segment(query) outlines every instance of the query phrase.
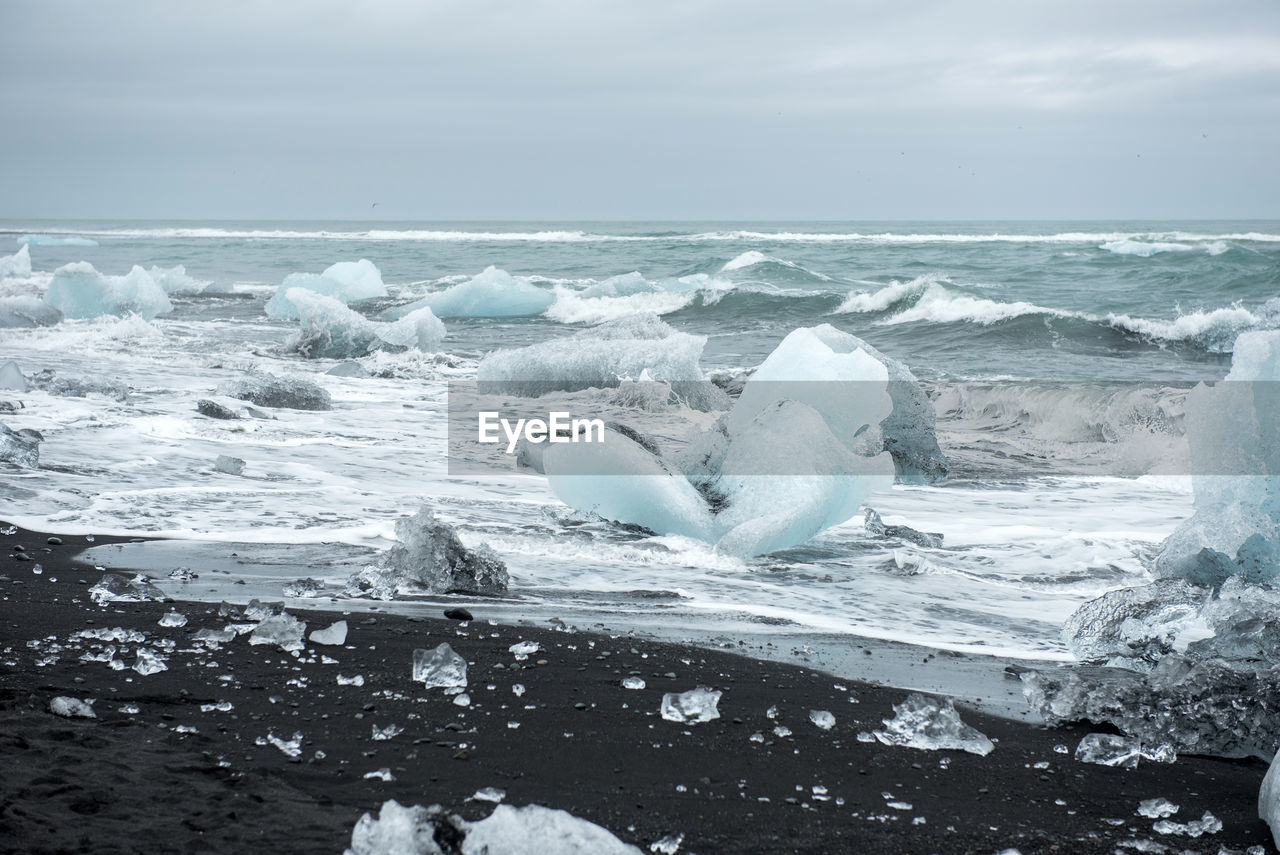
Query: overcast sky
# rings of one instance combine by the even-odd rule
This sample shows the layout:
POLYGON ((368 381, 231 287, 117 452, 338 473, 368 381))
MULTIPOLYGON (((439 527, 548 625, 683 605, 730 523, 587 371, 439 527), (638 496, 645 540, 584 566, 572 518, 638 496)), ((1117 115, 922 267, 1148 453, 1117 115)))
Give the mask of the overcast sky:
POLYGON ((1280 218, 1280 3, 1275 0, 1176 1, 764 2, 737 0, 365 2, 228 2, 0 0, 0 217, 518 219, 1280 218))

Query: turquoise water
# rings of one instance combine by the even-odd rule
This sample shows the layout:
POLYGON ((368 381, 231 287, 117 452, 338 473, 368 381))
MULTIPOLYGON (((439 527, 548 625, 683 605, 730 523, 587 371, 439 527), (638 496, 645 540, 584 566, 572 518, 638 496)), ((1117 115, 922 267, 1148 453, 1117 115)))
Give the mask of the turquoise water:
MULTIPOLYGON (((0 256, 28 235, 33 275, 0 280, 0 297, 40 297, 61 264, 85 260, 104 273, 123 274, 133 265, 185 266, 188 276, 215 286, 205 293, 173 296, 173 312, 154 318, 65 320, 55 326, 0 330, 0 363, 13 359, 24 373, 120 384, 129 394, 73 397, 32 390, 4 423, 44 433, 40 470, 0 470, 0 517, 45 531, 146 533, 227 543, 287 544, 287 563, 309 563, 323 576, 336 543, 384 549, 397 519, 427 502, 471 543, 488 542, 510 566, 517 609, 539 615, 608 616, 612 627, 774 632, 874 637, 1005 656, 1067 658, 1057 630, 1078 604, 1108 589, 1145 581, 1155 547, 1192 509, 1188 484, 1150 474, 1177 435, 1133 434, 1134 412, 1176 414, 1187 381, 1222 378, 1239 331, 1280 327, 1280 222, 830 223, 207 223, 0 221, 0 256), (941 550, 870 537, 857 517, 798 548, 742 561, 685 538, 657 536, 572 513, 531 473, 450 479, 445 466, 445 383, 472 379, 485 352, 571 335, 584 326, 639 311, 655 312, 677 329, 707 336, 703 369, 752 369, 794 328, 827 322, 864 338, 939 389, 939 439, 954 465, 951 481, 926 488, 897 486, 868 500, 888 521, 944 534, 941 550), (442 356, 413 351, 364 357, 368 377, 327 376, 334 360, 305 360, 286 346, 298 323, 266 318, 263 306, 285 276, 361 258, 376 263, 391 295, 355 306, 370 317, 498 266, 554 296, 546 313, 520 318, 448 318, 442 356), (278 412, 276 420, 220 422, 196 415, 194 402, 248 367, 316 378, 335 399, 332 413, 278 412), (999 385, 958 394, 942 380, 1142 380, 1155 388, 1119 404, 1112 391, 1006 391, 999 385), (650 286, 631 296, 588 296, 586 288, 637 270, 650 286), (1069 461, 1072 477, 1014 471, 1017 456, 1069 461), (242 477, 216 471, 219 454, 246 461, 242 477), (1110 460, 1095 477, 1081 462, 1110 460)), ((235 598, 231 588, 200 594, 235 598)))

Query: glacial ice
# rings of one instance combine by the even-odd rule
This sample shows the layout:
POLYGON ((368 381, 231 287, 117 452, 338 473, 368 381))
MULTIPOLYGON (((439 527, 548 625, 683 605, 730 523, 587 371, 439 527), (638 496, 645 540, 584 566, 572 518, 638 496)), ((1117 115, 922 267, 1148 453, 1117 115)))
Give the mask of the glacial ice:
POLYGON ((786 385, 786 397, 806 403, 818 410, 840 439, 853 450, 853 441, 868 422, 878 425, 885 450, 892 455, 898 480, 907 483, 933 483, 947 476, 948 464, 936 440, 934 408, 908 367, 857 337, 826 324, 798 329, 788 335, 748 380, 731 416, 730 429, 754 416, 759 407, 777 397, 780 389, 772 387, 786 385), (878 400, 887 388, 888 402, 878 400))
POLYGON ((283 378, 261 371, 250 371, 244 377, 226 381, 218 386, 218 394, 266 407, 306 410, 331 410, 332 400, 328 392, 312 381, 299 377, 283 378))
POLYGON ((394 800, 388 800, 381 806, 377 818, 368 812, 358 820, 352 832, 351 845, 343 855, 510 855, 641 855, 640 849, 624 843, 602 827, 563 811, 532 804, 518 808, 500 804, 487 819, 469 822, 437 805, 405 807, 394 800), (436 841, 447 841, 444 848, 436 841))
POLYGON ((1258 812, 1259 818, 1266 822, 1271 829, 1276 847, 1280 850, 1280 752, 1276 752, 1261 785, 1258 800, 1258 812))
POLYGON ((167 294, 196 294, 205 291, 211 283, 199 281, 187 274, 185 266, 180 264, 170 268, 162 268, 154 265, 148 269, 147 273, 158 286, 167 294))
POLYGON ((108 572, 93 586, 89 589, 89 593, 94 602, 101 606, 111 602, 136 602, 165 599, 163 592, 140 574, 131 578, 122 574, 108 572))
POLYGON ((288 290, 287 296, 300 319, 300 329, 288 346, 306 358, 323 358, 346 359, 362 357, 383 349, 399 351, 411 348, 432 352, 438 349, 446 333, 445 327, 429 308, 421 308, 393 322, 385 323, 369 320, 337 299, 299 288, 288 290))
POLYGON ((0 296, 0 328, 30 328, 55 325, 63 319, 63 313, 38 297, 29 295, 0 296))
POLYGON ((34 429, 24 428, 15 431, 0 421, 0 461, 12 463, 21 467, 34 469, 39 467, 39 445, 44 436, 34 429))
POLYGON ((347 639, 348 625, 346 620, 336 622, 325 628, 315 630, 309 635, 312 643, 332 646, 343 645, 347 639))
POLYGON ((8 390, 22 392, 28 391, 30 387, 26 378, 15 361, 10 360, 0 365, 0 390, 8 390))
POLYGON ((69 718, 77 717, 88 718, 96 718, 96 715, 89 703, 83 700, 67 696, 58 696, 51 699, 49 706, 51 712, 56 715, 69 718))
MULTIPOLYGON (((612 520, 638 525, 662 534, 677 534, 715 543, 720 551, 744 557, 788 548, 852 517, 871 492, 891 486, 895 467, 875 426, 891 412, 893 403, 886 389, 888 371, 879 361, 856 349, 846 352, 842 333, 818 330, 793 331, 745 386, 734 408, 670 462, 614 430, 606 432, 605 443, 558 444, 545 450, 540 461, 552 490, 565 504, 612 520), (806 383, 805 378, 841 382, 837 396, 829 383, 806 383)), ((661 320, 629 319, 631 324, 661 324, 661 320)))
POLYGON ((484 543, 472 550, 464 546, 452 526, 435 518, 429 506, 423 505, 414 515, 400 518, 396 524, 397 543, 381 555, 380 566, 368 567, 348 578, 347 592, 354 596, 371 596, 378 599, 392 599, 399 590, 436 593, 458 592, 496 594, 507 591, 509 576, 505 563, 484 543))
POLYGON ((53 369, 45 368, 32 375, 30 381, 32 386, 43 390, 52 395, 68 397, 85 397, 90 394, 97 394, 123 402, 127 400, 129 395, 129 388, 127 384, 110 378, 87 376, 70 377, 58 376, 53 369))
POLYGON ((169 669, 167 665, 163 659, 153 652, 139 647, 137 651, 137 657, 132 669, 144 677, 169 669))
POLYGON ((495 392, 535 397, 554 390, 565 391, 615 387, 624 379, 638 379, 643 374, 656 381, 690 381, 695 388, 705 386, 699 364, 706 338, 676 331, 655 315, 634 315, 583 330, 570 337, 543 342, 523 348, 495 351, 484 358, 478 367, 477 379, 495 392))
POLYGON ((551 445, 542 454, 542 465, 552 492, 570 507, 595 513, 608 519, 639 525, 656 532, 679 535, 714 542, 715 521, 704 498, 685 476, 661 458, 619 433, 607 430, 605 443, 551 445))
POLYGON ((1174 652, 1163 657, 1150 673, 1144 674, 1116 668, 1078 666, 1022 673, 1023 690, 1029 704, 1050 725, 1085 721, 1111 724, 1129 736, 1149 744, 1168 744, 1175 752, 1230 757, 1271 757, 1280 741, 1280 722, 1273 711, 1280 708, 1280 665, 1255 670, 1234 668, 1218 658, 1198 663, 1174 652))
POLYGON ((1153 824, 1153 831, 1160 834, 1186 836, 1193 838, 1197 838, 1207 834, 1216 834, 1222 830, 1222 822, 1207 810, 1200 819, 1184 823, 1176 823, 1169 820, 1161 820, 1153 824))
POLYGON ((288 275, 264 307, 268 317, 279 319, 299 318, 298 308, 292 301, 291 289, 298 288, 333 299, 345 305, 355 301, 386 296, 387 292, 379 270, 374 264, 365 258, 355 262, 339 262, 332 265, 321 274, 295 273, 288 275))
POLYGON ((239 476, 243 474, 246 462, 242 459, 226 455, 219 455, 216 459, 214 465, 215 471, 235 476, 239 476))
POLYGON ((99 245, 97 241, 87 238, 77 236, 59 235, 27 234, 17 238, 18 243, 24 246, 34 245, 39 246, 63 246, 86 247, 95 247, 99 245))
POLYGON ((1169 817, 1179 812, 1179 806, 1164 798, 1153 798, 1140 801, 1136 811, 1137 815, 1153 819, 1161 819, 1169 817))
POLYGON ((32 271, 29 248, 24 243, 15 254, 7 256, 0 256, 0 278, 24 278, 32 276, 32 271))
POLYGON ((823 730, 830 730, 835 726, 836 722, 835 716, 829 711, 825 710, 810 710, 809 715, 809 719, 814 725, 823 730))
POLYGON ((918 693, 911 693, 902 704, 894 704, 895 718, 883 720, 884 729, 873 731, 874 737, 884 745, 896 745, 926 750, 953 749, 984 756, 993 750, 994 746, 990 739, 972 727, 963 723, 951 699, 943 699, 941 703, 918 693))
POLYGON ((173 628, 185 626, 189 619, 183 614, 172 608, 162 616, 158 623, 161 627, 173 628))
POLYGON ((413 653, 412 681, 423 682, 426 688, 440 687, 445 688, 459 687, 464 689, 467 684, 467 664, 464 658, 455 652, 448 643, 442 643, 433 650, 417 649, 413 653))
POLYGON ((250 645, 275 645, 286 651, 303 649, 304 645, 303 640, 307 624, 288 614, 280 614, 266 618, 250 633, 249 640, 250 645))
POLYGON ((686 724, 699 724, 719 718, 718 703, 722 695, 721 691, 702 686, 680 693, 665 693, 660 706, 661 717, 665 720, 686 724))
POLYGON ((132 313, 148 320, 171 311, 172 306, 163 288, 140 266, 135 265, 127 275, 119 276, 99 273, 89 262, 77 262, 62 266, 56 270, 44 298, 47 303, 68 318, 90 318, 105 315, 123 316, 132 313))
POLYGON ((439 318, 525 317, 539 315, 555 302, 554 294, 536 286, 526 279, 513 277, 504 270, 491 266, 473 278, 394 310, 387 314, 398 318, 425 307, 431 309, 439 318))
POLYGON ((1114 734, 1092 733, 1082 738, 1075 751, 1075 759, 1080 762, 1130 769, 1136 768, 1142 758, 1156 762, 1171 763, 1176 760, 1176 751, 1166 743, 1160 743, 1153 746, 1148 746, 1138 739, 1114 734))
POLYGON ((877 511, 867 507, 864 517, 864 525, 868 533, 878 537, 897 539, 909 542, 926 548, 941 548, 943 544, 943 535, 936 533, 922 532, 907 526, 897 525, 885 525, 877 511))
POLYGON ((1199 584, 1218 584, 1226 574, 1251 576, 1253 580, 1280 579, 1280 382, 1280 331, 1243 332, 1234 343, 1231 369, 1224 381, 1212 387, 1200 384, 1186 397, 1186 433, 1194 468, 1195 513, 1166 540, 1156 561, 1157 574, 1164 578, 1180 578, 1199 584))
POLYGON ((240 413, 233 409, 216 401, 209 399, 201 399, 197 401, 197 412, 207 417, 222 420, 237 420, 241 417, 240 413))

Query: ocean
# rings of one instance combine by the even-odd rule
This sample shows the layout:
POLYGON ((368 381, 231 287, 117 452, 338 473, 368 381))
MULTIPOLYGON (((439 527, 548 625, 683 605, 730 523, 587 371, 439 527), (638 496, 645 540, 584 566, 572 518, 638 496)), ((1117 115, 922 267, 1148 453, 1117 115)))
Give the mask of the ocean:
POLYGON ((426 503, 470 544, 488 543, 511 568, 510 614, 681 638, 877 639, 1005 658, 1070 661, 1059 628, 1076 606, 1108 590, 1145 582, 1158 544, 1191 512, 1190 480, 1158 465, 1180 454, 1180 400, 1192 384, 1224 377, 1236 334, 1280 327, 1280 222, 476 223, 0 221, 0 255, 28 244, 33 272, 0 280, 0 298, 43 295, 57 266, 85 260, 104 273, 180 265, 205 291, 172 294, 173 311, 155 318, 103 317, 0 331, 0 363, 88 383, 88 395, 0 392, 25 404, 0 421, 43 433, 39 469, 0 469, 0 518, 38 531, 156 535, 169 541, 126 551, 129 563, 164 576, 175 566, 223 564, 181 594, 211 600, 280 595, 284 566, 310 564, 315 578, 337 583, 392 542, 395 521, 426 503), (896 485, 867 499, 886 521, 944 535, 940 548, 869 535, 858 516, 788 550, 743 560, 688 538, 654 535, 574 511, 555 499, 542 476, 525 470, 451 476, 446 462, 446 384, 475 378, 477 362, 490 352, 548 341, 639 312, 655 313, 678 331, 707 337, 700 364, 707 374, 755 368, 793 329, 831 323, 907 364, 934 398, 940 444, 952 463, 952 477, 936 485, 896 485), (286 346, 298 322, 267 318, 263 306, 286 276, 364 258, 378 266, 390 296, 354 305, 370 317, 497 267, 551 295, 550 308, 529 317, 446 317, 442 353, 378 353, 359 359, 370 377, 325 376, 340 359, 304 359, 286 346), (196 415, 195 402, 247 368, 316 378, 334 398, 333 412, 280 411, 273 420, 216 421, 196 415), (635 293, 599 296, 594 286, 636 271, 645 281, 635 293), (246 461, 240 476, 213 467, 219 454, 246 461))

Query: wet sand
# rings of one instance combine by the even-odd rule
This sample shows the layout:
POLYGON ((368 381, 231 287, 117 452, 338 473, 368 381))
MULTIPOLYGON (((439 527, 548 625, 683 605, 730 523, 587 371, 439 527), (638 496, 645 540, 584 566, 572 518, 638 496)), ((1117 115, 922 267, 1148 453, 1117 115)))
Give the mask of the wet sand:
MULTIPOLYGON (((93 604, 87 591, 102 574, 72 561, 84 538, 49 547, 46 534, 18 531, 0 542, 0 852, 342 852, 357 817, 393 797, 404 804, 438 804, 476 820, 493 805, 468 798, 484 786, 504 789, 508 805, 543 804, 591 820, 643 849, 667 835, 684 834, 680 853, 992 853, 1014 847, 1024 854, 1136 852, 1125 841, 1153 840, 1175 852, 1270 846, 1270 832, 1255 814, 1263 763, 1192 757, 1125 770, 1078 763, 1067 753, 1091 727, 1046 729, 961 708, 965 721, 998 742, 986 758, 955 751, 923 751, 858 741, 857 734, 879 727, 907 692, 723 652, 619 636, 496 623, 476 605, 472 622, 352 611, 294 611, 313 631, 345 618, 350 627, 345 646, 308 645, 299 657, 240 637, 212 651, 190 641, 195 630, 225 626, 213 604, 156 602, 93 604), (69 639, 79 630, 116 627, 145 632, 147 649, 169 638, 168 669, 148 676, 80 658, 104 642, 69 639), (413 651, 447 642, 468 661, 470 706, 409 680, 413 651), (658 715, 663 694, 703 685, 722 690, 719 719, 694 726, 665 721, 658 715), (1156 834, 1151 819, 1135 815, 1138 802, 1156 796, 1182 806, 1173 819, 1184 823, 1212 811, 1223 831, 1196 839, 1156 834), (65 719, 48 711, 52 697, 92 698, 96 719, 65 719), (541 651, 518 663, 508 649, 516 641, 538 641, 541 651), (160 627, 158 618, 174 606, 190 620, 183 628, 160 627), (265 738, 291 739, 301 733, 300 755, 292 758, 265 738), (824 731, 808 721, 812 709, 834 713, 835 727, 824 731), (373 740, 373 730, 394 724, 404 730, 388 740, 373 740), (337 676, 363 676, 364 686, 338 686, 337 676), (641 676, 645 689, 622 688, 626 676, 641 676), (364 777, 385 768, 394 780, 364 777), (200 710, 225 701, 231 710, 200 710), (17 560, 16 544, 34 560, 17 560)), ((125 642, 123 659, 132 666, 137 644, 125 642)))

